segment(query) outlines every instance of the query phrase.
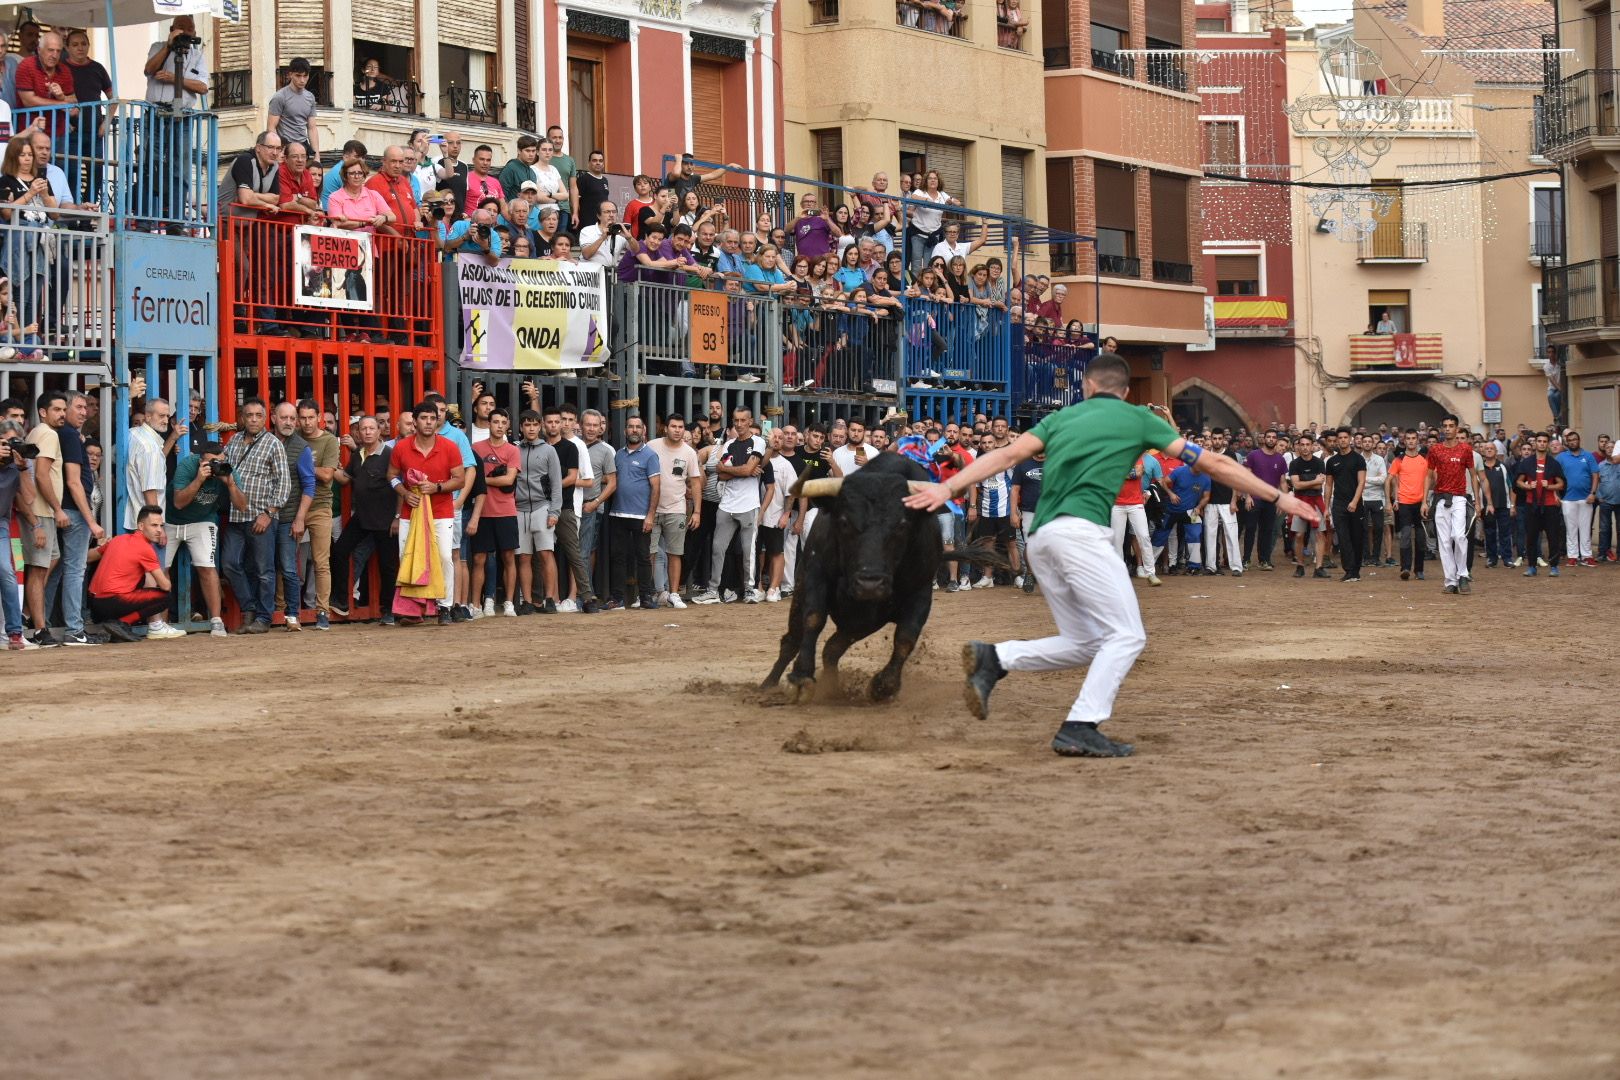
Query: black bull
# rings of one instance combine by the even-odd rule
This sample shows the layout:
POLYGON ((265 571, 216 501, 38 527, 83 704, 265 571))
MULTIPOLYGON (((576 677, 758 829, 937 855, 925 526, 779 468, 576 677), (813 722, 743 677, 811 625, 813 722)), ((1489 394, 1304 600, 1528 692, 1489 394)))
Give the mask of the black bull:
MULTIPOLYGON (((823 649, 823 666, 830 688, 838 689, 838 661, 852 645, 893 622, 895 629, 890 660, 871 681, 869 695, 875 702, 890 699, 899 691, 903 666, 914 648, 931 610, 935 577, 944 556, 940 527, 934 514, 906 509, 902 502, 911 485, 931 482, 926 468, 896 453, 878 453, 868 465, 841 481, 815 481, 804 491, 818 511, 798 563, 798 578, 778 659, 761 686, 774 687, 792 661, 788 680, 796 700, 806 700, 815 686, 815 647, 830 615, 836 628, 823 649), (837 487, 835 493, 824 493, 823 484, 837 487)), ((1006 568, 1008 562, 990 548, 975 546, 952 553, 952 558, 1006 568)))

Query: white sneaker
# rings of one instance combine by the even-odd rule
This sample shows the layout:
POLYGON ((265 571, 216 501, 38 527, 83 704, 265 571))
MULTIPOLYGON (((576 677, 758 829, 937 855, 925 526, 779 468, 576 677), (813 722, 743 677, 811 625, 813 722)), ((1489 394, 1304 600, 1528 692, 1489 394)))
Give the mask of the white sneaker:
POLYGON ((186 631, 166 623, 149 624, 147 636, 148 640, 173 640, 184 639, 187 635, 186 631))
POLYGON ((287 617, 284 623, 284 630, 287 632, 300 632, 302 628, 299 620, 295 617, 287 617))
POLYGON ((211 622, 210 636, 215 637, 227 637, 228 633, 221 618, 213 618, 211 622))
POLYGON ((517 613, 515 608, 515 604, 511 601, 507 601, 503 603, 501 614, 505 617, 517 617, 517 613))
POLYGON ((1013 581, 1013 588, 1022 589, 1025 580, 1023 575, 1017 575, 1013 581))
POLYGON ((626 607, 631 610, 639 609, 641 605, 639 597, 631 600, 626 607))
POLYGON ((577 604, 573 599, 569 599, 559 602, 556 606, 557 613, 578 613, 579 609, 577 604))
POLYGON ((677 593, 671 593, 668 598, 668 605, 672 608, 679 610, 685 610, 687 605, 677 593))
POLYGON ((761 595, 758 589, 752 589, 747 591, 742 601, 747 604, 757 604, 761 602, 761 595))
POLYGON ((722 592, 720 598, 722 603, 730 604, 738 601, 738 595, 734 592, 728 589, 722 592))
POLYGON ((1150 576, 1151 571, 1146 566, 1138 566, 1136 570, 1136 577, 1144 579, 1150 576))
POLYGON ((963 590, 970 589, 972 585, 968 577, 962 576, 959 580, 959 589, 963 590))
POLYGON ((933 591, 939 591, 940 586, 937 580, 932 585, 933 591))
POLYGON ((1147 579, 1150 586, 1160 586, 1162 583, 1159 577, 1154 573, 1150 571, 1147 576, 1147 579))
POLYGON ((764 598, 767 603, 776 603, 781 601, 781 594, 779 589, 773 588, 767 591, 764 598))
POLYGON ((496 613, 495 608, 495 601, 493 597, 485 599, 482 609, 482 615, 486 617, 494 617, 496 613))
POLYGON ((665 607, 671 594, 666 590, 662 590, 656 593, 654 607, 659 608, 665 607))
POLYGON ((972 588, 977 589, 994 588, 994 581, 990 576, 985 576, 972 583, 972 588))
POLYGON ((763 381, 761 377, 751 373, 739 376, 737 381, 741 383, 759 383, 763 381))
POLYGON ((466 610, 470 621, 476 621, 484 617, 486 613, 484 609, 478 605, 467 605, 466 610))
POLYGON ((718 593, 711 589, 699 593, 693 596, 692 603, 700 605, 709 605, 721 603, 718 593))

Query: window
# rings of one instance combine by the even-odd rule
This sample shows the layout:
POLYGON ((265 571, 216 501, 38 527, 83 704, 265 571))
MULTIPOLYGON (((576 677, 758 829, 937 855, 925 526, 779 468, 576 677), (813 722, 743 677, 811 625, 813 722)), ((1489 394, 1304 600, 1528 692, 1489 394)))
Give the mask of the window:
POLYGON ((1145 27, 1149 48, 1181 49, 1183 41, 1182 18, 1183 7, 1180 0, 1145 0, 1145 27))
POLYGON ((1184 176, 1153 172, 1150 178, 1153 261, 1155 280, 1192 284, 1193 276, 1190 260, 1190 237, 1188 200, 1189 180, 1184 176))
POLYGON ((1097 161, 1094 168, 1095 175, 1096 239, 1100 273, 1131 277, 1140 276, 1140 265, 1137 260, 1135 179, 1133 170, 1097 161))
POLYGON ((1563 205, 1561 189, 1555 186, 1533 186, 1531 190, 1532 204, 1532 220, 1531 253, 1533 257, 1545 259, 1559 257, 1562 252, 1563 205))
MULTIPOLYGON (((842 129, 817 130, 811 134, 815 140, 818 169, 818 178, 822 183, 837 187, 844 184, 842 129)), ((831 207, 844 200, 842 193, 834 190, 827 190, 822 197, 822 206, 831 207)))
POLYGON ((1368 333, 1411 333, 1410 291, 1406 290, 1368 290, 1368 333))
POLYGON ((697 160, 718 163, 734 160, 727 155, 724 143, 726 100, 724 92, 725 64, 693 58, 691 62, 691 91, 693 144, 690 148, 697 160))
POLYGON ((1547 340, 1547 327, 1543 319, 1546 313, 1544 308, 1542 286, 1538 283, 1532 286, 1532 359, 1543 361, 1551 358, 1550 346, 1547 340))
POLYGON ((1223 18, 1196 18, 1195 23, 1195 28, 1198 33, 1221 33, 1227 31, 1227 21, 1223 18))
POLYGON ((1257 296, 1261 294, 1260 271, 1260 256, 1255 254, 1215 255, 1216 294, 1223 296, 1257 296))
POLYGON ((1026 204, 1025 195, 1027 167, 1029 153, 1022 150, 1003 148, 1001 154, 1002 208, 1004 214, 1015 217, 1024 217, 1026 204))
POLYGON ((1242 129, 1240 120, 1233 119, 1203 120, 1204 144, 1204 154, 1203 165, 1208 166, 1236 166, 1242 164, 1242 129))
POLYGON ((902 172, 925 172, 931 169, 940 172, 942 190, 959 199, 966 205, 971 205, 965 189, 965 156, 966 144, 914 132, 901 131, 899 137, 900 165, 902 172))
MULTIPOLYGON (((1047 195, 1048 217, 1051 227, 1055 230, 1072 233, 1076 231, 1075 212, 1075 199, 1074 158, 1050 157, 1045 161, 1045 176, 1047 195)), ((1062 244, 1051 247, 1051 265, 1054 274, 1074 274, 1077 270, 1077 253, 1073 244, 1062 244)))
MULTIPOLYGON (((414 50, 408 47, 358 37, 354 42, 355 108, 386 112, 412 114, 419 112, 415 89, 414 50), (367 75, 367 65, 374 61, 376 65, 375 75, 367 75)), ((311 89, 316 79, 312 74, 311 89)))
POLYGON ((605 143, 605 108, 603 98, 604 64, 600 56, 578 56, 570 54, 568 58, 569 86, 569 133, 575 147, 602 148, 605 143))

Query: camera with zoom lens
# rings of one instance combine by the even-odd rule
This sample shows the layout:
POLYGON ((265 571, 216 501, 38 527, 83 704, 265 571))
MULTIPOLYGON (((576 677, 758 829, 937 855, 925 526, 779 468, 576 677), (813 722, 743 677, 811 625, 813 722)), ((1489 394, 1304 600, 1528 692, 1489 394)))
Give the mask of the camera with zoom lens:
POLYGON ((199 36, 181 34, 173 38, 170 43, 172 49, 176 51, 184 51, 201 46, 204 42, 199 36))
POLYGON ((436 219, 443 219, 446 215, 448 211, 448 206, 442 202, 434 202, 429 204, 429 211, 431 216, 436 219))
POLYGON ((486 224, 479 223, 474 225, 478 237, 483 240, 487 240, 491 237, 492 227, 486 224))
POLYGON ((229 461, 221 459, 204 463, 210 468, 211 478, 223 479, 232 475, 233 467, 229 461))
POLYGON ((14 455, 23 460, 31 460, 37 458, 40 451, 38 446, 27 443, 24 439, 14 436, 7 439, 6 442, 14 455))

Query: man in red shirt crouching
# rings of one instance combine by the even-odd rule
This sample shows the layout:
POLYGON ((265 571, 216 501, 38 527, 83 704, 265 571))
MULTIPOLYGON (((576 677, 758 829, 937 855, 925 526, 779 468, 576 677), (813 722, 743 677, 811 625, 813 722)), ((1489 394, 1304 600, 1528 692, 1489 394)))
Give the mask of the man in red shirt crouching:
POLYGON ((90 590, 92 616, 113 639, 131 642, 139 640, 126 622, 132 615, 147 619, 149 640, 181 639, 187 636, 185 631, 166 623, 164 615, 168 608, 170 583, 154 545, 164 545, 163 507, 148 504, 138 512, 136 532, 115 537, 104 546, 90 590))

